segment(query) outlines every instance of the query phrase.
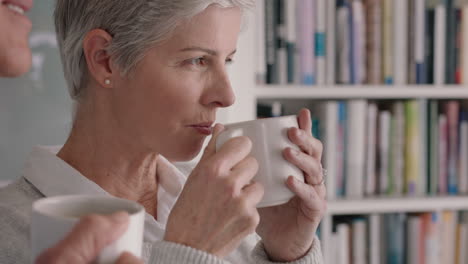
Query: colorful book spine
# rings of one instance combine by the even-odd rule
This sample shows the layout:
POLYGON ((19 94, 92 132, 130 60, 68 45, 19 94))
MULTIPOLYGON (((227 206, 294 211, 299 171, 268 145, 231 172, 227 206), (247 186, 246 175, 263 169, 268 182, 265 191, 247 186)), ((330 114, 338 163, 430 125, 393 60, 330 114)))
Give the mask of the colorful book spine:
POLYGON ((300 79, 302 84, 311 85, 315 84, 315 56, 314 52, 315 34, 314 18, 310 15, 315 13, 314 6, 315 0, 297 0, 297 14, 298 36, 297 34, 298 42, 298 50, 300 54, 299 58, 300 72, 300 79))
POLYGON ((325 84, 326 78, 326 51, 327 53, 326 46, 327 48, 326 40, 327 36, 326 27, 326 0, 316 0, 316 5, 315 20, 316 18, 315 27, 315 47, 316 69, 316 75, 317 85, 321 85, 325 84))
POLYGON ((350 58, 351 66, 351 84, 361 84, 364 82, 366 73, 365 68, 366 57, 365 50, 365 36, 366 32, 365 15, 364 8, 362 0, 353 0, 351 4, 352 9, 351 14, 352 14, 350 23, 351 27, 351 60, 350 58))
POLYGON ((345 101, 338 101, 338 122, 337 145, 337 159, 336 163, 337 169, 336 175, 337 179, 337 196, 342 197, 345 195, 345 190, 347 174, 345 165, 347 153, 347 147, 346 149, 347 141, 347 109, 345 101))
POLYGON ((376 174, 376 160, 377 132, 377 123, 378 109, 376 103, 369 103, 367 113, 367 128, 366 137, 367 141, 366 146, 366 163, 365 192, 366 196, 371 196, 377 194, 376 185, 377 181, 376 174))
POLYGON ((405 162, 404 164, 405 128, 405 122, 404 103, 401 101, 396 101, 393 105, 392 114, 394 121, 393 131, 392 138, 393 138, 391 146, 392 149, 391 154, 391 164, 392 170, 391 177, 393 181, 393 188, 392 190, 394 195, 399 195, 403 194, 404 190, 404 170, 405 162))
POLYGON ((406 193, 409 195, 417 195, 417 185, 419 181, 420 170, 419 166, 420 150, 419 141, 418 139, 420 135, 419 132, 419 124, 418 119, 420 118, 419 113, 419 108, 417 100, 411 100, 406 102, 405 103, 405 111, 406 123, 405 134, 407 143, 405 147, 405 167, 406 193))
POLYGON ((379 114, 379 140, 378 144, 379 154, 379 176, 378 180, 379 184, 379 194, 388 194, 390 182, 389 179, 389 164, 390 156, 389 158, 390 135, 390 131, 391 113, 388 111, 381 111, 379 114))

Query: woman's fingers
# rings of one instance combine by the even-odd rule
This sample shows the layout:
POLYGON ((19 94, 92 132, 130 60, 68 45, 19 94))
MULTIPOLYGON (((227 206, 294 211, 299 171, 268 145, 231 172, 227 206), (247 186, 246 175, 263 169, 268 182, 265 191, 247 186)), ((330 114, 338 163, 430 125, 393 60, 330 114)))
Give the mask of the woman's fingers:
POLYGON ((129 220, 128 214, 124 212, 120 212, 109 216, 92 215, 82 218, 72 230, 63 240, 53 247, 47 250, 37 258, 36 263, 91 263, 107 245, 118 239, 123 234, 127 228, 129 220))

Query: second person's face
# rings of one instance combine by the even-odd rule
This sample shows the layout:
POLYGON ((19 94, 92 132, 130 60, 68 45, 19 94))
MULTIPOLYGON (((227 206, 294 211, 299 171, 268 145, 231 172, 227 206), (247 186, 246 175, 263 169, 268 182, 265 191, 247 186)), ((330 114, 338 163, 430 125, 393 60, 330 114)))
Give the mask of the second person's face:
POLYGON ((32 24, 28 17, 24 13, 30 10, 33 4, 33 0, 0 0, 0 77, 16 77, 25 73, 28 72, 31 66, 31 53, 28 42, 32 24))

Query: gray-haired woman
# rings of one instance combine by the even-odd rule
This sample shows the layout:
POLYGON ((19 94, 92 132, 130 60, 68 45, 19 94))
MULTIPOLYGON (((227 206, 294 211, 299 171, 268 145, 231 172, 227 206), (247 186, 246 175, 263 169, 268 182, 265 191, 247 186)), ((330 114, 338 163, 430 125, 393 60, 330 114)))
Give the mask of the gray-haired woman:
MULTIPOLYGON (((230 106, 235 100, 225 67, 233 58, 244 12, 253 5, 253 1, 241 0, 159 0, 137 1, 91 0, 86 1, 58 0, 55 15, 56 28, 66 77, 76 108, 73 128, 65 145, 59 150, 41 147, 34 150, 26 166, 24 177, 0 192, 0 207, 7 208, 17 217, 15 223, 1 223, 0 228, 13 229, 12 236, 25 237, 31 203, 39 197, 66 194, 101 193, 137 201, 145 207, 146 213, 143 259, 149 263, 268 263, 275 262, 322 263, 319 241, 314 235, 325 208, 325 189, 323 185, 320 161, 322 150, 321 143, 311 136, 310 113, 306 110, 301 111, 298 118, 301 129, 291 129, 288 133, 291 140, 301 148, 301 153, 285 148, 284 157, 304 171, 306 183, 301 183, 289 178, 286 185, 297 195, 284 205, 256 210, 256 206, 263 194, 263 186, 251 181, 257 170, 257 163, 249 154, 252 144, 246 137, 239 137, 227 142, 218 152, 214 151, 214 141, 222 128, 221 124, 213 127, 217 108, 230 106), (190 160, 201 150, 204 141, 209 134, 213 136, 197 166, 193 168, 184 163, 174 163, 190 160)), ((19 243, 10 245, 25 252, 17 260, 24 263, 29 258, 27 245, 19 243)), ((0 248, 0 259, 4 254, 8 247, 0 248)))

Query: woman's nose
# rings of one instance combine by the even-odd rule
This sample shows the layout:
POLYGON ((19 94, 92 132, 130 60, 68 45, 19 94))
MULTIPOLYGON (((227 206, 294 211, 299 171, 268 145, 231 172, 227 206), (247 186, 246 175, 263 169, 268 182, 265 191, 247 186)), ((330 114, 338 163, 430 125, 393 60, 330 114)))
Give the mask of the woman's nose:
POLYGON ((204 105, 213 105, 217 107, 227 107, 232 105, 235 101, 235 95, 233 90, 227 73, 224 71, 219 74, 218 78, 213 78, 212 82, 207 89, 205 94, 202 99, 204 105))

